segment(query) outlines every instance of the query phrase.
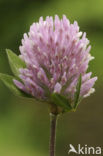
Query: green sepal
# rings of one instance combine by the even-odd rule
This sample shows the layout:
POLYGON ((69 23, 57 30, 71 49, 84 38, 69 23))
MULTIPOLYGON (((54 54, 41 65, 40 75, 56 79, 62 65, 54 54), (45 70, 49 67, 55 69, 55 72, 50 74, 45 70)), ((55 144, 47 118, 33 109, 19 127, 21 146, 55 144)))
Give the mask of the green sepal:
POLYGON ((61 90, 61 93, 63 93, 68 87, 70 83, 71 83, 74 76, 72 76, 64 85, 61 90))
POLYGON ((39 86, 45 91, 45 96, 50 97, 50 92, 49 88, 44 84, 45 83, 39 82, 39 86))
POLYGON ((44 71, 48 79, 50 80, 52 76, 51 74, 45 66, 46 65, 40 65, 44 71))
POLYGON ((15 53, 8 49, 6 49, 6 51, 8 58, 11 69, 13 73, 16 77, 19 77, 19 69, 21 68, 25 68, 26 66, 25 62, 24 61, 20 59, 20 57, 15 54, 15 53))
POLYGON ((52 93, 51 96, 51 102, 56 105, 62 107, 65 111, 69 111, 73 109, 72 108, 70 104, 68 99, 64 96, 57 93, 52 93))
POLYGON ((6 74, 0 73, 0 79, 5 85, 7 87, 11 90, 12 93, 18 96, 23 97, 30 98, 34 98, 32 96, 22 91, 16 87, 13 81, 13 79, 17 79, 14 77, 6 74))
POLYGON ((82 79, 81 73, 78 79, 78 81, 76 87, 76 91, 74 95, 74 104, 73 108, 75 111, 79 103, 80 99, 80 92, 82 79))

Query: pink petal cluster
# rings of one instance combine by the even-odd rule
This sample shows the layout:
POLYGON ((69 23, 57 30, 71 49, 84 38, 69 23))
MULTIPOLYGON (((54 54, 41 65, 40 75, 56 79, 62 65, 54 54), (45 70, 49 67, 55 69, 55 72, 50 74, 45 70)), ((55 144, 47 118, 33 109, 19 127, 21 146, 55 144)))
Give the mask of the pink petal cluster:
POLYGON ((27 67, 24 69, 20 69, 20 74, 19 76, 22 81, 22 83, 16 80, 14 80, 15 85, 20 89, 26 92, 39 99, 46 99, 48 98, 47 94, 48 90, 51 93, 55 92, 64 95, 69 99, 69 98, 73 100, 75 91, 76 91, 76 86, 80 73, 82 76, 82 83, 81 87, 80 96, 84 97, 88 96, 96 90, 92 88, 94 84, 97 79, 97 77, 95 77, 91 78, 91 72, 87 73, 86 72, 88 68, 89 61, 93 59, 89 52, 90 52, 91 46, 89 45, 89 41, 86 37, 86 33, 83 33, 79 31, 79 27, 76 21, 72 24, 71 25, 69 21, 65 15, 64 14, 62 19, 61 19, 56 15, 54 21, 52 17, 46 17, 46 18, 45 22, 41 16, 40 19, 38 23, 32 23, 34 24, 30 27, 30 31, 28 34, 24 34, 24 39, 22 39, 22 46, 20 46, 20 51, 21 53, 20 58, 25 61, 27 67))

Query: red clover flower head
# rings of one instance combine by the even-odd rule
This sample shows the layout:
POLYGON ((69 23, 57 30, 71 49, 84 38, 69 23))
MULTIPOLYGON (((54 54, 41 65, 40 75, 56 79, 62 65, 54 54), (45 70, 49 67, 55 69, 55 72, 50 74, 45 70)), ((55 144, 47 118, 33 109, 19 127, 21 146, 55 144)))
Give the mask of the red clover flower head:
POLYGON ((92 87, 97 79, 97 77, 91 78, 92 72, 87 73, 88 65, 93 58, 90 53, 91 46, 89 45, 89 41, 86 37, 86 33, 79 32, 79 27, 76 20, 72 25, 64 14, 62 20, 56 15, 54 21, 52 17, 47 16, 45 21, 41 16, 38 23, 33 23, 28 34, 24 34, 24 38, 22 40, 22 44, 20 47, 20 53, 21 51, 20 58, 26 63, 26 68, 20 68, 19 71, 20 72, 19 77, 22 81, 14 80, 15 85, 21 90, 31 95, 37 99, 40 99, 46 101, 50 101, 50 95, 53 94, 60 95, 66 98, 69 102, 73 102, 75 99, 75 94, 77 90, 78 86, 77 86, 79 78, 81 77, 81 83, 79 87, 80 91, 79 98, 83 98, 88 96, 96 90, 92 87))

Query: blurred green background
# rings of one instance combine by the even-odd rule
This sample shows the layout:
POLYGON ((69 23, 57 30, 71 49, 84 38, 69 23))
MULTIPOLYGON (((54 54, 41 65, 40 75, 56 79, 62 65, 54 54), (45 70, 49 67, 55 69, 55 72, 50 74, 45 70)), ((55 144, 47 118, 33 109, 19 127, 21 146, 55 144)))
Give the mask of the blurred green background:
MULTIPOLYGON (((98 80, 95 86, 96 92, 88 98, 83 100, 83 101, 79 106, 76 112, 63 115, 58 121, 57 145, 57 149, 56 156, 67 156, 70 142, 76 147, 79 142, 82 146, 86 144, 89 146, 103 146, 103 81, 103 0, 0 0, 0 72, 11 74, 7 59, 5 52, 5 49, 8 48, 12 49, 15 53, 19 54, 19 46, 24 33, 29 31, 29 27, 33 22, 37 22, 40 16, 46 17, 48 15, 53 16, 57 13, 62 18, 62 14, 66 14, 72 23, 75 19, 78 21, 81 31, 87 32, 87 36, 91 42, 92 48, 91 52, 95 59, 90 64, 89 70, 93 71, 93 75, 98 75, 98 80)), ((0 82, 0 156, 47 156, 49 148, 48 146, 49 140, 49 117, 47 105, 36 103, 32 100, 30 101, 27 99, 21 99, 12 95, 10 91, 0 82)))

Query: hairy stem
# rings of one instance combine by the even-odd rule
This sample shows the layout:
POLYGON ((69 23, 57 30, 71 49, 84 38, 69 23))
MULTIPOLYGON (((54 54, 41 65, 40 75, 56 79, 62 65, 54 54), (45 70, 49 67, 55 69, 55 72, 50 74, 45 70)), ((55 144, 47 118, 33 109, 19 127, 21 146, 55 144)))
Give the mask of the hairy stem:
POLYGON ((57 115, 50 113, 50 156, 55 156, 55 151, 56 137, 56 127, 57 119, 57 115))

